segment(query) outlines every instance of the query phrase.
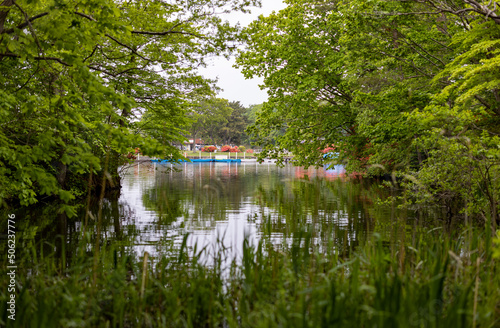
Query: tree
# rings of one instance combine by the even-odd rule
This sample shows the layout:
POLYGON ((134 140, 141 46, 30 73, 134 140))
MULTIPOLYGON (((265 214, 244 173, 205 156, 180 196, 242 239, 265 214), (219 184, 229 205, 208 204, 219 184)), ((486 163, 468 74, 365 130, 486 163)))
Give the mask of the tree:
POLYGON ((310 150, 324 149, 334 141, 345 140, 356 134, 355 123, 355 108, 351 106, 353 96, 351 88, 344 76, 346 71, 343 55, 339 50, 338 32, 340 25, 328 21, 328 17, 335 9, 335 5, 324 6, 324 2, 314 1, 290 1, 288 7, 267 17, 261 17, 250 25, 246 32, 248 36, 248 49, 240 53, 237 63, 242 68, 246 77, 262 76, 268 89, 269 99, 263 106, 253 127, 249 129, 249 133, 259 137, 258 145, 263 147, 262 157, 270 156, 279 159, 282 150, 292 150, 298 165, 316 165, 321 159, 321 153, 310 150), (284 131, 282 135, 273 132, 284 131))
POLYGON ((232 144, 237 145, 241 144, 244 139, 245 134, 245 130, 248 124, 245 115, 246 109, 239 101, 233 102, 235 101, 229 103, 229 107, 231 107, 232 111, 230 116, 225 123, 219 130, 219 136, 223 144, 232 144))
MULTIPOLYGON (((439 91, 442 85, 431 84, 432 79, 444 68, 445 63, 455 55, 450 35, 463 28, 453 20, 427 13, 425 4, 418 3, 384 2, 380 1, 369 3, 361 1, 353 1, 350 6, 344 5, 340 8, 342 25, 342 48, 345 54, 345 60, 349 66, 349 77, 355 93, 354 101, 358 109, 356 122, 359 138, 364 143, 363 147, 366 151, 360 156, 355 153, 349 157, 351 163, 356 158, 365 159, 357 162, 356 168, 361 172, 369 170, 371 164, 382 165, 387 172, 421 165, 424 155, 415 140, 419 137, 422 127, 414 121, 408 119, 408 114, 426 107, 430 101, 431 95, 439 91), (423 14, 409 14, 418 12, 423 14)), ((380 166, 374 166, 371 170, 381 174, 380 166)), ((341 148, 349 148, 349 145, 341 144, 341 148)))
POLYGON ((248 5, 257 4, 257 0, 216 0, 163 2, 151 1, 132 2, 51 0, 40 2, 4 0, 0 9, 0 79, 3 87, 0 91, 0 112, 2 128, 0 134, 0 186, 2 190, 0 198, 3 202, 17 198, 21 205, 35 204, 43 197, 60 199, 60 209, 70 215, 75 213, 70 201, 85 191, 88 174, 107 178, 94 180, 118 186, 117 168, 122 162, 121 155, 138 146, 143 153, 152 155, 177 154, 167 145, 181 137, 181 130, 173 128, 183 124, 191 102, 211 93, 211 83, 196 74, 196 68, 204 63, 204 58, 209 54, 225 54, 229 44, 237 39, 237 29, 221 21, 216 15, 217 11, 244 10, 248 5), (141 115, 154 119, 161 119, 169 131, 153 132, 147 121, 138 122, 141 115), (150 136, 161 137, 157 141, 150 136))
MULTIPOLYGON (((495 218, 499 220, 497 207, 500 200, 498 137, 499 129, 498 89, 499 81, 496 71, 499 33, 498 20, 493 7, 473 1, 466 1, 460 4, 450 1, 436 1, 430 0, 412 5, 384 2, 374 3, 372 8, 360 2, 363 10, 355 6, 350 6, 370 28, 371 33, 364 33, 371 39, 385 29, 375 28, 391 22, 395 45, 392 52, 386 51, 379 58, 388 60, 393 59, 401 66, 405 76, 391 83, 393 87, 385 87, 378 95, 387 94, 395 85, 403 89, 398 101, 377 101, 378 108, 389 105, 393 108, 405 103, 404 93, 413 99, 418 91, 417 104, 408 103, 399 117, 404 126, 394 125, 408 129, 398 131, 397 136, 407 139, 394 148, 401 154, 405 149, 413 149, 412 153, 417 153, 418 165, 412 165, 411 157, 407 155, 395 162, 399 164, 397 170, 409 178, 410 195, 416 202, 444 206, 450 218, 462 213, 488 220, 495 218), (374 18, 379 20, 378 24, 373 24, 374 18)), ((385 110, 383 115, 363 127, 366 135, 373 136, 372 131, 380 130, 389 112, 385 110)), ((384 152, 376 149, 373 163, 380 162, 384 152)), ((379 42, 372 42, 371 51, 377 50, 379 42)))
POLYGON ((349 170, 369 174, 394 173, 407 178, 407 186, 412 192, 407 198, 419 202, 430 202, 448 208, 450 216, 454 215, 450 209, 466 210, 471 215, 498 218, 499 187, 498 120, 499 109, 497 63, 499 21, 495 5, 469 1, 459 2, 443 0, 405 2, 393 1, 351 1, 347 2, 304 0, 291 0, 288 7, 267 17, 261 17, 247 28, 248 48, 240 53, 238 63, 248 77, 261 76, 270 96, 250 131, 259 137, 259 143, 264 146, 263 156, 280 158, 282 149, 292 150, 299 165, 317 165, 323 163, 319 150, 333 144, 340 153, 340 158, 349 170), (271 138, 272 132, 285 131, 281 137, 271 138))
POLYGON ((412 186, 415 191, 425 195, 438 195, 437 199, 444 199, 449 216, 455 216, 457 208, 473 217, 478 215, 486 221, 490 221, 496 229, 496 221, 500 221, 498 210, 500 202, 500 153, 498 145, 500 144, 500 98, 499 94, 500 78, 497 68, 500 61, 498 54, 500 42, 500 30, 499 21, 494 8, 472 1, 465 1, 469 4, 458 8, 448 1, 429 1, 430 6, 437 12, 449 14, 462 23, 463 29, 454 34, 451 41, 456 47, 455 55, 434 79, 435 84, 441 83, 445 86, 433 95, 432 100, 425 109, 412 113, 412 118, 423 126, 425 132, 418 141, 426 147, 429 157, 419 172, 414 174, 419 180, 419 184, 412 186))
POLYGON ((193 150, 196 137, 199 136, 206 139, 210 139, 212 143, 216 144, 220 142, 219 133, 221 126, 227 123, 228 119, 231 115, 232 109, 226 99, 212 98, 202 102, 195 107, 192 113, 192 122, 190 130, 193 141, 193 150))

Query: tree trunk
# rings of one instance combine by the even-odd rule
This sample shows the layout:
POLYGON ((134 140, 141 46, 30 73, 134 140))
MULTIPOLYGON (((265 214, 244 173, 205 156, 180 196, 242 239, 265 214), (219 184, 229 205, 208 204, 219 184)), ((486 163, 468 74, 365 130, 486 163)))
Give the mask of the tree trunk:
POLYGON ((192 136, 193 140, 191 148, 191 151, 195 151, 196 139, 196 133, 197 132, 193 131, 192 136))
MULTIPOLYGON (((4 25, 8 15, 10 8, 6 8, 4 9, 0 9, 0 35, 4 30, 4 25)), ((14 3, 14 1, 12 0, 4 0, 0 5, 0 7, 11 7, 14 3)))

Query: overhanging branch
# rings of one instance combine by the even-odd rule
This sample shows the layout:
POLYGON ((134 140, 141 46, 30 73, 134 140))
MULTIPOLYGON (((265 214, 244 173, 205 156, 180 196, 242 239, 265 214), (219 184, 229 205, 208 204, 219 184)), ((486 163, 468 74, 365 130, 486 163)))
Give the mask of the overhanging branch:
POLYGON ((160 36, 164 36, 170 34, 177 34, 194 36, 200 38, 205 38, 202 36, 194 33, 188 32, 178 31, 174 31, 170 30, 161 32, 147 31, 137 31, 135 30, 131 32, 132 34, 147 35, 160 36))
MULTIPOLYGON (((55 61, 65 66, 73 66, 65 62, 59 58, 55 57, 39 56, 35 56, 32 58, 36 60, 51 61, 55 61)), ((0 54, 0 58, 6 57, 15 58, 20 58, 21 56, 16 54, 10 53, 2 53, 4 54, 0 54)))
POLYGON ((44 13, 39 14, 32 17, 28 19, 23 23, 18 25, 14 28, 12 28, 5 30, 1 31, 0 34, 10 34, 14 33, 15 29, 21 29, 28 26, 29 24, 30 23, 37 19, 45 16, 49 14, 48 12, 44 12, 44 13))

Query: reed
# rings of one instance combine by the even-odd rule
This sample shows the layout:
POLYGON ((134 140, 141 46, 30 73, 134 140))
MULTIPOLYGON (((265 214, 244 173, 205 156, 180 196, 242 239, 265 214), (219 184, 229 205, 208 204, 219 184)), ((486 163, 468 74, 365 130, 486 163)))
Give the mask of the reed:
POLYGON ((234 258, 227 267, 224 260, 230 253, 222 245, 211 250, 189 250, 186 245, 187 235, 180 248, 159 256, 137 256, 113 245, 101 247, 97 268, 92 254, 81 252, 69 259, 44 251, 44 245, 36 245, 25 251, 18 265, 18 291, 16 321, 7 320, 6 304, 7 296, 4 278, 0 287, 0 325, 13 327, 315 327, 491 327, 499 325, 500 278, 498 261, 494 260, 484 231, 468 227, 452 233, 444 233, 442 229, 427 230, 422 228, 410 242, 386 242, 382 236, 375 233, 363 244, 343 255, 341 247, 332 242, 320 247, 312 242, 311 232, 296 232, 289 244, 273 245, 265 235, 255 247, 245 239, 242 258, 234 258))

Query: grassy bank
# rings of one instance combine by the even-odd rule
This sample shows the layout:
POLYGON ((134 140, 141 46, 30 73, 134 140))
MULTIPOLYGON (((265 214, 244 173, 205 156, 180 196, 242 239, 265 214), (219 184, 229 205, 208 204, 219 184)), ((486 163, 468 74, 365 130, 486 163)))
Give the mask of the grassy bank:
POLYGON ((171 256, 137 258, 118 248, 104 246, 96 259, 92 253, 84 251, 70 259, 42 252, 37 246, 25 251, 17 268, 16 321, 8 320, 6 279, 2 279, 0 290, 1 325, 11 327, 371 327, 492 327, 500 325, 500 278, 498 261, 492 258, 491 239, 484 232, 472 229, 446 234, 441 228, 427 231, 423 229, 405 242, 388 242, 376 234, 355 250, 338 248, 332 244, 320 251, 307 233, 297 234, 291 243, 278 246, 272 245, 264 238, 256 248, 245 243, 242 259, 234 260, 230 268, 222 268, 223 259, 230 253, 224 249, 210 256, 212 265, 204 265, 201 260, 209 255, 203 252, 190 256, 184 246, 171 252, 171 256))

